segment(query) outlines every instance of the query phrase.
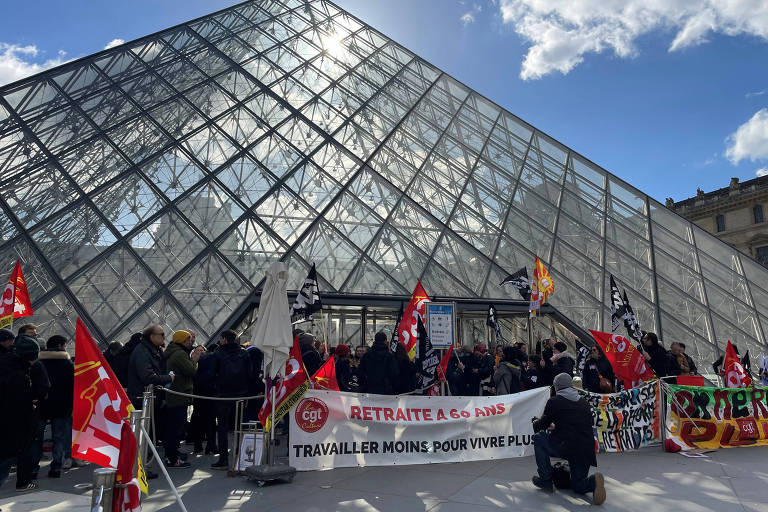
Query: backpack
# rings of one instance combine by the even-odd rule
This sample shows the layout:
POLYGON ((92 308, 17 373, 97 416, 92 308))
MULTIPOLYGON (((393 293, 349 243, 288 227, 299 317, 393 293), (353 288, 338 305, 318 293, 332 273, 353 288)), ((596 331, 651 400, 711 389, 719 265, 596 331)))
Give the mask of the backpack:
POLYGON ((251 359, 244 349, 234 353, 227 353, 221 349, 215 354, 219 356, 218 377, 219 393, 223 395, 245 396, 248 391, 250 379, 252 374, 251 365, 251 359))

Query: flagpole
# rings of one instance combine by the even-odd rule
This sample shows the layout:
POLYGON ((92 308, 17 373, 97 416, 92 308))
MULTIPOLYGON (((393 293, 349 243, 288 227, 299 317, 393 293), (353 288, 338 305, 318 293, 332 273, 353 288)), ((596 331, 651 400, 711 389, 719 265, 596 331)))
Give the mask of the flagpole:
MULTIPOLYGON (((274 464, 274 453, 275 431, 275 384, 275 380, 273 377, 271 380, 271 406, 270 437, 269 464, 272 465, 274 464)), ((274 361, 275 355, 275 349, 273 346, 272 351, 272 358, 270 364, 270 374, 272 371, 272 365, 274 361)))

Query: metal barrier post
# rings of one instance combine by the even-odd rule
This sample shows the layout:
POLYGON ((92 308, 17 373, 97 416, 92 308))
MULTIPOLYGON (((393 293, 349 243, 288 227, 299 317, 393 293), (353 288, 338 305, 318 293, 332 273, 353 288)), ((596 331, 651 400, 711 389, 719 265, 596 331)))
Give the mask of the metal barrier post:
POLYGON ((106 511, 111 511, 113 504, 113 493, 115 481, 116 470, 111 468, 98 468, 93 471, 93 487, 92 492, 91 511, 100 506, 106 511))

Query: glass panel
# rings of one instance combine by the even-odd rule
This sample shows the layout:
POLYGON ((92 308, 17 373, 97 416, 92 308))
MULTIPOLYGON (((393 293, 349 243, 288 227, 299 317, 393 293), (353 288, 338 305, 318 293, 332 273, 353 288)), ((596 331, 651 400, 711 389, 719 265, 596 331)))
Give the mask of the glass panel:
POLYGON ((93 197, 93 202, 121 234, 125 235, 138 225, 156 213, 165 203, 154 191, 135 171, 93 197))
POLYGON ((375 211, 382 217, 387 217, 395 205, 398 199, 401 195, 399 191, 381 178, 375 173, 365 168, 352 183, 349 184, 349 191, 375 211))
MULTIPOLYGON (((463 285, 460 279, 452 275, 433 260, 424 272, 421 281, 428 295, 433 296, 439 295, 451 297, 470 297, 474 296, 473 292, 463 285)), ((409 289, 413 289, 412 285, 409 289)))
POLYGON ((213 240, 235 223, 235 222, 244 212, 241 206, 236 202, 214 181, 210 181, 197 187, 177 205, 179 209, 195 227, 199 229, 209 240, 213 240))
POLYGON ((179 147, 173 147, 143 166, 142 170, 150 182, 154 184, 169 198, 173 200, 197 183, 207 175, 179 147))
POLYGON ((433 217, 409 198, 404 197, 393 213, 390 222, 413 243, 426 254, 431 253, 443 228, 433 218, 433 217))
MULTIPOLYGON (((64 294, 60 294, 54 295, 43 304, 35 306, 35 313, 32 319, 37 326, 38 336, 42 341, 54 335, 64 335, 70 340, 74 340, 75 328, 75 322, 79 315, 64 294)), ((74 353, 74 343, 69 343, 66 348, 71 355, 74 353)), ((101 340, 97 339, 97 343, 101 340)))
POLYGON ((217 174, 217 178, 222 181, 227 188, 241 201, 249 207, 256 203, 274 186, 277 181, 273 176, 257 163, 245 155, 222 169, 217 174))
POLYGON ((294 149, 281 138, 274 134, 263 139, 248 152, 276 177, 282 177, 298 163, 301 158, 301 154, 294 149))
POLYGON ((435 251, 433 258, 444 268, 459 279, 461 283, 472 290, 475 296, 481 291, 487 268, 490 262, 478 252, 450 232, 445 232, 435 251))
POLYGON ((180 143, 181 145, 188 150, 202 163, 203 167, 210 171, 218 167, 224 163, 237 152, 237 148, 219 131, 210 126, 208 126, 193 134, 180 143))
POLYGON ((603 239, 592 232, 586 229, 580 224, 575 222, 566 215, 561 214, 558 224, 557 237, 557 241, 565 241, 580 254, 586 257, 591 261, 601 265, 603 259, 603 239))
POLYGON ((552 266, 567 276, 573 282, 599 300, 601 300, 602 282, 602 269, 591 260, 584 258, 581 253, 568 247, 558 239, 555 242, 552 260, 552 266))
MULTIPOLYGON (((704 303, 703 290, 700 274, 682 265, 677 261, 661 251, 655 250, 655 256, 656 270, 657 276, 663 276, 670 280, 687 293, 696 298, 699 302, 704 303)), ((663 295, 659 289, 660 296, 663 295)))
MULTIPOLYGON (((21 264, 30 298, 33 303, 38 300, 55 286, 55 282, 48 272, 43 266, 38 256, 25 241, 20 239, 14 243, 5 245, 0 251, 0 276, 10 276, 17 260, 21 261, 21 264)), ((34 308, 36 316, 38 308, 34 308)))
POLYGON ((649 263, 647 260, 640 264, 635 260, 622 251, 611 244, 607 244, 606 251, 606 270, 611 273, 616 277, 620 276, 628 285, 631 289, 637 292, 645 298, 652 301, 653 299, 653 273, 649 268, 649 263))
POLYGON ((95 323, 104 332, 109 332, 135 311, 143 302, 157 290, 156 286, 129 251, 121 247, 69 283, 69 287, 95 323))
POLYGON ((64 169, 78 184, 87 194, 91 191, 116 177, 128 169, 131 164, 127 161, 103 138, 98 138, 79 146, 74 150, 59 156, 58 161, 64 169))
POLYGON ((556 291, 548 298, 548 302, 555 306, 558 310, 580 326, 585 329, 600 329, 600 312, 603 307, 601 303, 595 298, 580 290, 576 285, 569 283, 564 275, 555 270, 549 269, 556 286, 556 291))
MULTIPOLYGON (((659 295, 659 306, 663 315, 669 315, 674 317, 677 321, 696 332, 707 339, 711 339, 710 330, 708 326, 707 311, 705 307, 688 295, 684 293, 664 279, 657 276, 657 283, 659 295)), ((667 327, 662 319, 662 330, 667 327)))
POLYGON ((307 228, 317 215, 314 211, 309 208, 306 204, 284 187, 281 187, 265 197, 255 210, 260 219, 285 241, 288 245, 292 245, 307 228))
POLYGON ((265 133, 266 129, 259 119, 253 115, 250 111, 244 108, 237 108, 217 120, 217 125, 226 133, 239 144, 244 147, 248 146, 253 143, 265 133))
POLYGON ((355 248, 339 233, 325 221, 320 221, 296 249, 297 253, 306 261, 315 263, 318 271, 329 283, 335 289, 339 289, 346 279, 360 256, 360 252, 355 248))
POLYGON ((133 162, 138 163, 155 152, 161 150, 164 146, 170 142, 152 122, 147 117, 142 117, 119 126, 108 133, 111 139, 133 162))
POLYGON ((499 235, 499 231, 477 214, 461 203, 459 203, 455 210, 449 226, 452 230, 461 236, 475 248, 484 254, 491 254, 496 246, 499 235))
POLYGON ((11 209, 22 224, 28 228, 35 225, 74 201, 80 197, 76 190, 65 176, 54 165, 50 164, 27 172, 23 180, 17 179, 8 181, 0 187, 0 192, 6 203, 11 209))
POLYGON ((179 138, 194 130, 200 126, 205 122, 205 118, 196 111, 187 102, 180 98, 175 98, 169 102, 165 103, 150 111, 150 115, 169 133, 174 137, 179 138))
POLYGON ((551 231, 551 226, 554 222, 554 212, 549 220, 550 224, 549 230, 537 224, 530 217, 514 208, 510 208, 506 224, 504 230, 509 236, 523 246, 533 251, 541 257, 548 256, 553 238, 551 231))
POLYGON ((383 219, 373 212, 350 193, 344 193, 330 208, 324 215, 325 219, 342 233, 359 248, 365 249, 383 222, 383 219))
POLYGON ((301 197, 313 208, 317 211, 322 211, 341 188, 341 185, 325 173, 317 166, 311 162, 307 162, 298 167, 285 181, 285 185, 291 189, 297 195, 301 197))
POLYGON ((387 294, 391 295, 408 294, 407 290, 392 279, 395 276, 390 276, 375 264, 364 258, 363 258, 352 273, 347 282, 340 291, 348 293, 368 294, 372 293, 379 294, 387 294))
POLYGON ((390 226, 385 226, 379 233, 375 240, 368 250, 368 255, 387 275, 393 278, 408 290, 412 290, 427 263, 427 255, 420 251, 404 236, 390 226))
POLYGON ((266 271, 271 263, 280 259, 286 249, 281 242, 274 237, 259 223, 253 219, 245 219, 219 244, 218 249, 233 266, 239 270, 255 285, 263 279, 266 271))

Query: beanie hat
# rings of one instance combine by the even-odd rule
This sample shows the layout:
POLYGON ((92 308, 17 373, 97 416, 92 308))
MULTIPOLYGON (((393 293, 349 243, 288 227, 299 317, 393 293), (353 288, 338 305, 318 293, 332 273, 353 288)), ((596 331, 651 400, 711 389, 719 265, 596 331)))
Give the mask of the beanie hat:
POLYGON ((572 378, 569 374, 565 373, 560 373, 554 378, 553 385, 556 391, 571 387, 573 386, 573 382, 572 378))
POLYGON ((340 344, 336 346, 335 350, 335 354, 341 357, 342 357, 346 356, 350 354, 350 347, 344 344, 340 344))
POLYGON ((314 341, 314 337, 313 335, 309 333, 304 332, 298 335, 298 339, 300 346, 303 346, 312 345, 314 341))
POLYGON ((567 346, 564 342, 560 341, 559 341, 554 344, 554 348, 560 352, 566 352, 568 347, 567 346))
POLYGON ((26 361, 31 363, 38 359, 40 347, 36 339, 26 334, 23 334, 16 337, 13 348, 14 352, 21 358, 26 361))
POLYGON ((0 342, 4 342, 9 340, 13 340, 15 337, 14 333, 11 330, 7 329, 0 329, 0 342))
POLYGON ((185 342, 191 335, 188 331, 184 330, 179 330, 174 332, 172 336, 172 340, 174 343, 178 343, 180 344, 185 342))

